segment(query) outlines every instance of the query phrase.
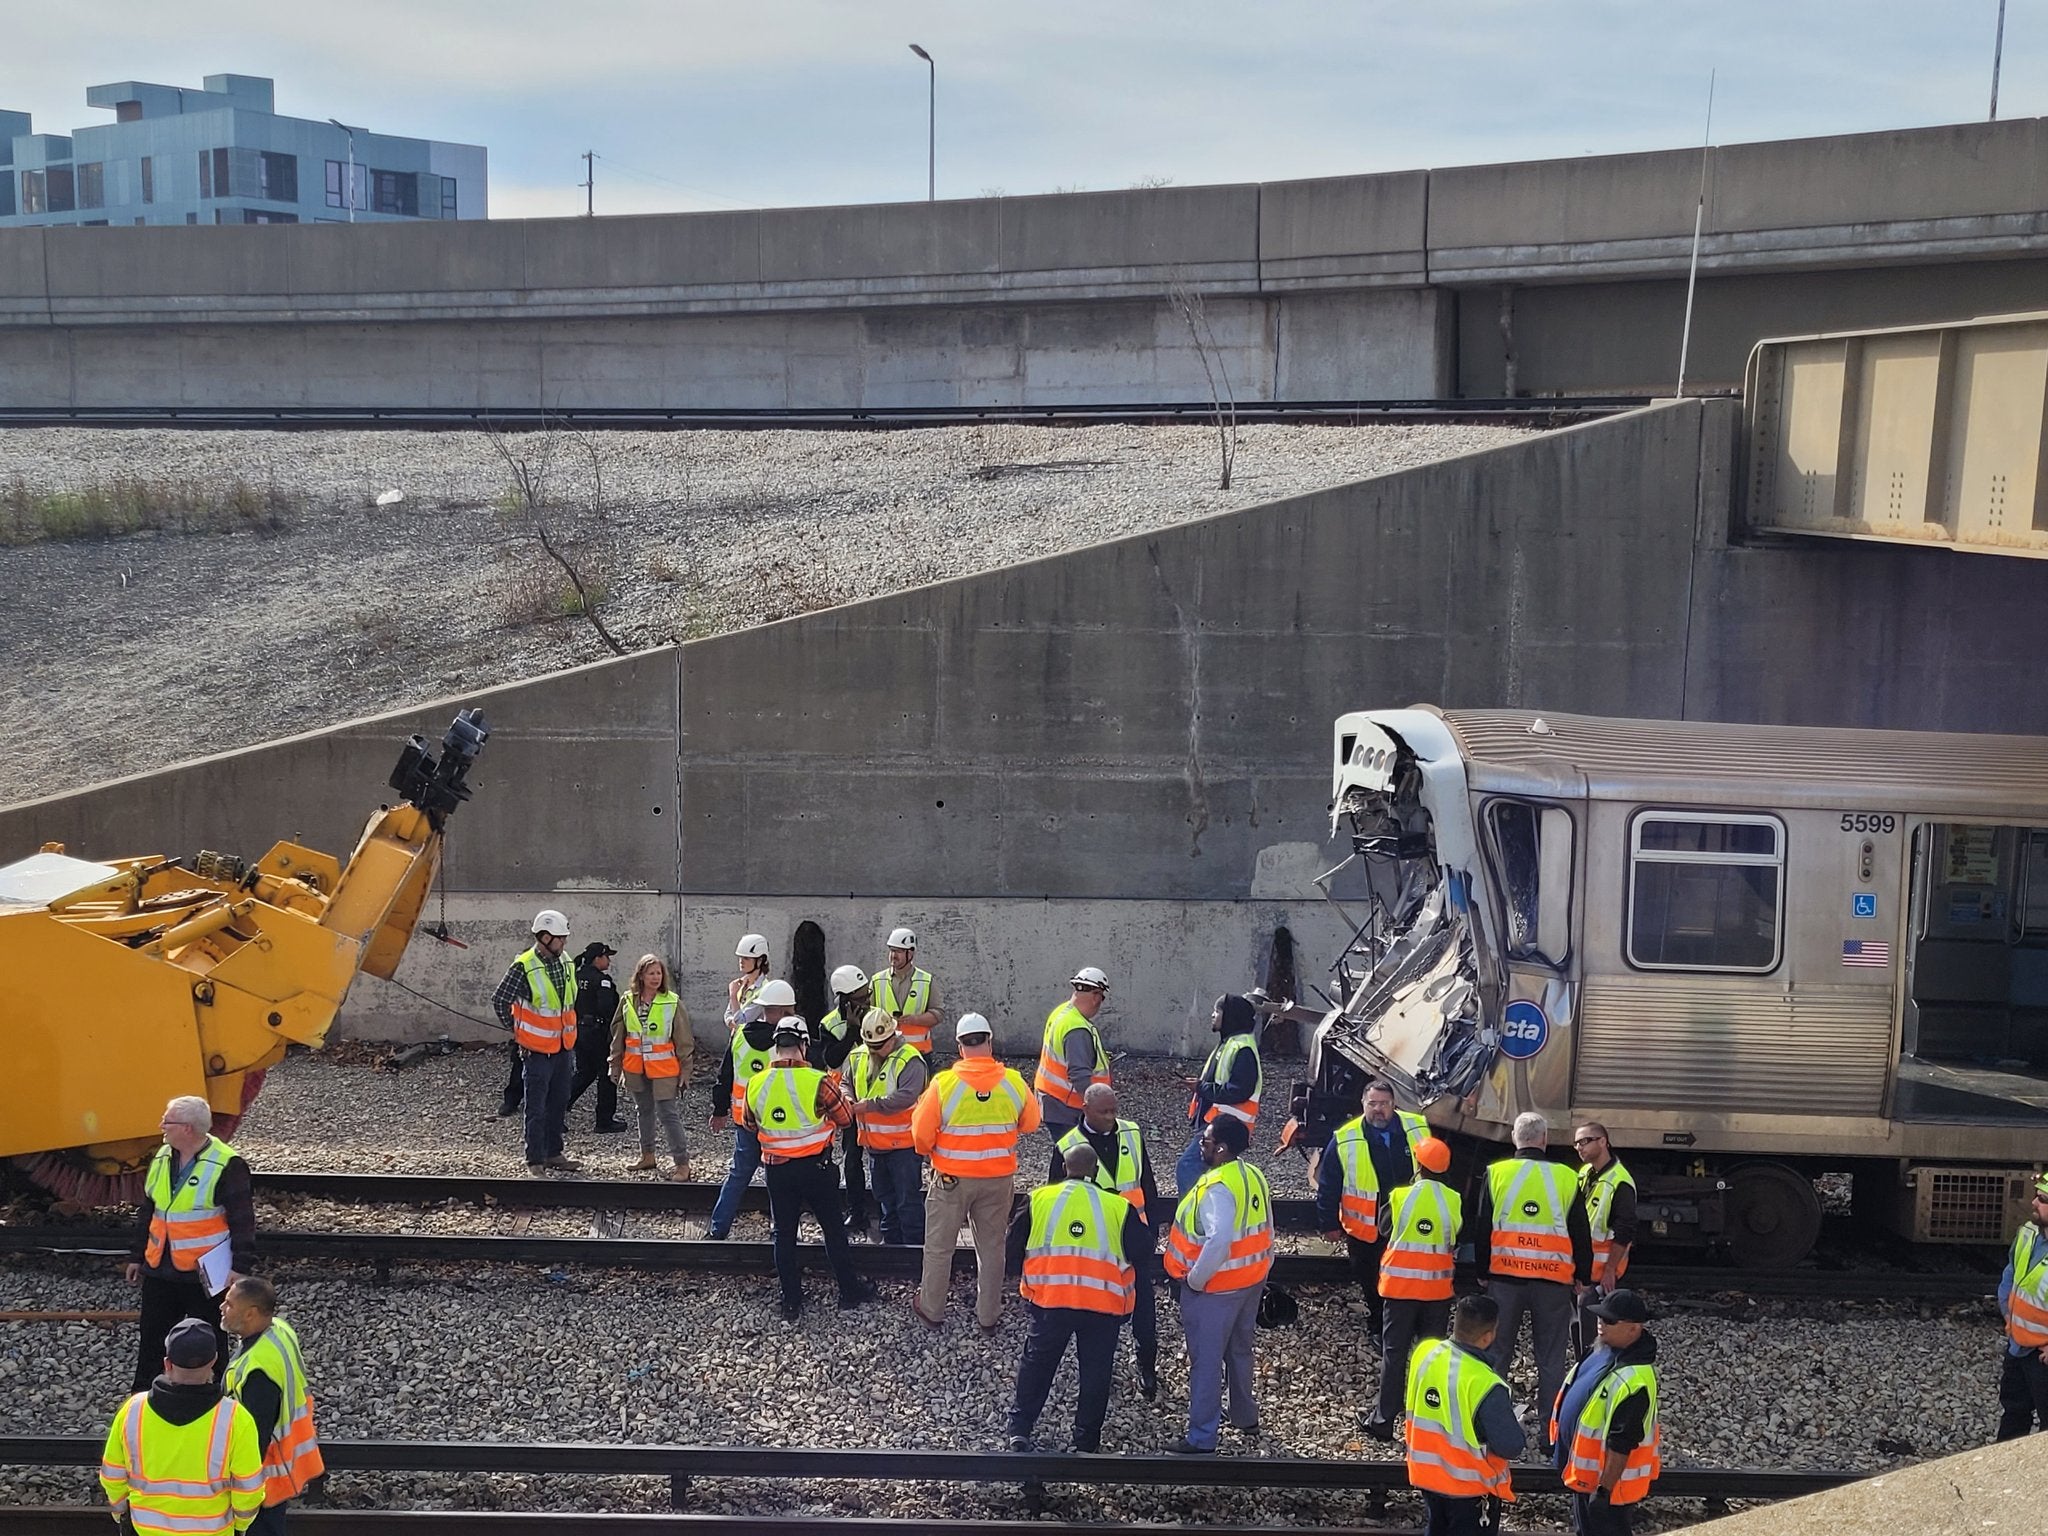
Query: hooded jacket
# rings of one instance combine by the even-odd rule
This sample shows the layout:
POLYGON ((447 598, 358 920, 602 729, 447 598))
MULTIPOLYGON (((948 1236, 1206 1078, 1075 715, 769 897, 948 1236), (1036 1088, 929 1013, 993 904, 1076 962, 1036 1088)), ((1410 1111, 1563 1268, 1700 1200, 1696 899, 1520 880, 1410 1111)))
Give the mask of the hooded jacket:
MULTIPOLYGON (((1257 1082, 1259 1067, 1254 1053, 1238 1052, 1233 1062, 1230 1077, 1223 1081, 1211 1081, 1206 1070, 1195 1088, 1196 1112, 1194 1120, 1199 1124, 1203 1112, 1220 1099, 1229 1103, 1240 1103, 1249 1098, 1257 1082)), ((1257 1027, 1257 1015, 1249 999, 1235 994, 1226 994, 1217 1001, 1220 1014, 1219 1045, 1238 1035, 1252 1036, 1257 1027)))
MULTIPOLYGON (((725 1112, 725 1107, 730 1104, 734 1073, 732 1046, 729 1042, 721 1062, 717 1085, 711 1100, 714 1118, 725 1112)), ((741 1031, 750 1046, 759 1051, 771 1050, 776 1026, 764 1017, 758 1017, 746 1023, 741 1031)))

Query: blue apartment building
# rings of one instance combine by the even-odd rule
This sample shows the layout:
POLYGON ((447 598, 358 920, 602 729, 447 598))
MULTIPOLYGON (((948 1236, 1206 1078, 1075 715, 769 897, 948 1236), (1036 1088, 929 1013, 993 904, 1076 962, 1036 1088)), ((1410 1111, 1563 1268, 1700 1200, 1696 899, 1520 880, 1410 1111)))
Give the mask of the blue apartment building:
POLYGON ((223 73, 205 77, 202 90, 132 81, 89 87, 88 105, 112 110, 116 120, 64 135, 36 134, 28 113, 0 110, 0 228, 63 225, 254 224, 486 218, 487 214, 487 153, 484 147, 402 137, 275 114, 272 79, 223 73))

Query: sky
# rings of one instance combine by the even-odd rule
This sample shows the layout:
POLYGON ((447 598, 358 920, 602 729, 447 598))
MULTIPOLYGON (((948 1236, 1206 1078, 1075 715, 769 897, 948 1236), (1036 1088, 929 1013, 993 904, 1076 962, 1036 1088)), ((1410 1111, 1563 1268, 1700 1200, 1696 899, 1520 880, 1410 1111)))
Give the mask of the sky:
MULTIPOLYGON (((274 76, 281 113, 488 147, 493 217, 580 214, 585 150, 596 151, 594 203, 599 214, 913 200, 926 192, 928 71, 908 46, 919 42, 936 60, 937 189, 941 197, 1269 180, 1687 146, 1702 140, 1711 76, 1717 144, 1981 120, 1987 115, 1998 0, 1116 0, 357 0, 301 7, 282 0, 73 0, 61 5, 15 0, 0 31, 0 108, 33 112, 37 132, 66 132, 112 118, 83 104, 88 85, 130 79, 195 86, 209 72, 274 76)), ((2048 0, 2008 0, 1999 117, 2048 114, 2048 0)))

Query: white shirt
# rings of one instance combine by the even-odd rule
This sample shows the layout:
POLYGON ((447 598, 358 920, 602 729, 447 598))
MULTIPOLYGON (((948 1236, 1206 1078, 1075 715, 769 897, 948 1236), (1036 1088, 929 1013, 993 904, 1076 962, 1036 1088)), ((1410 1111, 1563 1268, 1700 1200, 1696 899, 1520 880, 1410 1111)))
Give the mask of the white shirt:
POLYGON ((1185 1283, 1198 1292, 1206 1290, 1208 1281, 1227 1259, 1235 1236, 1237 1215, 1235 1194, 1226 1182, 1219 1180, 1210 1184, 1198 1204, 1193 1234, 1201 1245, 1197 1258, 1190 1268, 1185 1283))

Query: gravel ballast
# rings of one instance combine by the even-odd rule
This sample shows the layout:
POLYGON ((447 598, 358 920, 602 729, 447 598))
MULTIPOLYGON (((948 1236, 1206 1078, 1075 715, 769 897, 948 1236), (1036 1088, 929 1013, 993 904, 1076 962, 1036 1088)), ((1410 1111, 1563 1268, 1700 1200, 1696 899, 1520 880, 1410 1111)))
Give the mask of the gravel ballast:
POLYGON ((551 535, 606 592, 599 611, 628 649, 703 636, 1407 468, 1526 437, 1526 428, 1431 425, 1245 427, 1232 490, 1216 490, 1214 432, 1201 426, 1056 428, 998 425, 888 432, 671 432, 560 434, 46 430, 0 431, 0 499, 137 483, 224 493, 236 484, 289 509, 282 530, 223 533, 145 532, 85 542, 0 543, 0 586, 11 595, 0 655, 11 684, 0 702, 0 805, 605 657, 608 653, 587 621, 559 616, 565 580, 541 552, 505 455, 541 470, 551 535), (198 658, 210 679, 260 679, 262 686, 180 686, 169 704, 164 678, 190 676, 198 658), (389 489, 405 494, 395 507, 373 505, 389 489))
MULTIPOLYGON (((983 1340, 968 1324, 971 1280, 958 1279, 946 1331, 930 1336, 907 1312, 908 1283, 884 1281, 881 1301, 850 1315, 835 1311, 827 1278, 810 1276, 807 1313, 793 1328, 775 1317, 773 1278, 585 1268, 395 1266, 388 1287, 362 1264, 289 1260, 270 1269, 305 1340, 323 1431, 332 1438, 582 1440, 998 1449, 1026 1327, 1013 1287, 999 1338, 983 1340)), ((1654 1296, 1668 1463, 1877 1470, 1982 1444, 1992 1436, 2000 1329, 1989 1303, 1944 1307, 1654 1296)), ((472 1049, 393 1075, 372 1070, 366 1054, 294 1057, 274 1073, 236 1140, 259 1167, 507 1173, 517 1167, 516 1122, 491 1120, 503 1056, 472 1049)), ((1225 1435, 1225 1453, 1390 1458, 1395 1450, 1358 1438, 1352 1415, 1374 1387, 1378 1352, 1363 1336, 1364 1304, 1350 1286, 1301 1287, 1301 1325, 1260 1334, 1258 1376, 1264 1432, 1256 1443, 1225 1435)), ((0 1433, 98 1434, 125 1391, 133 1330, 83 1324, 0 1323, 0 1433)), ((651 1510, 666 1506, 661 1479, 348 1474, 331 1479, 334 1499, 354 1505, 651 1510)), ((1016 1516, 1024 1508, 1016 1488, 704 1481, 694 1486, 691 1508, 708 1512, 901 1514, 957 1518, 1016 1516)), ((1053 1488, 1048 1509, 1060 1518, 1360 1523, 1365 1505, 1352 1495, 1053 1488)), ((1138 1398, 1126 1343, 1104 1443, 1109 1454, 1159 1453, 1182 1429, 1187 1387, 1175 1314, 1162 1300, 1162 1395, 1151 1405, 1138 1398)), ((17 1259, 0 1264, 0 1308, 88 1310, 133 1305, 113 1263, 17 1259)), ((359 1223, 380 1230, 485 1230, 505 1214, 268 1201, 262 1220, 299 1229, 359 1223)), ((1148 1125, 1175 1123, 1185 1062, 1124 1061, 1125 1100, 1148 1125)), ((90 1470, 0 1470, 0 1498, 21 1502, 91 1499, 90 1470)), ((638 1139, 591 1134, 586 1101, 572 1125, 569 1148, 597 1173, 622 1174, 638 1139)), ((1038 1427, 1041 1446, 1066 1448, 1074 1384, 1069 1364, 1038 1427)), ((1524 1499, 1513 1518, 1518 1529, 1560 1522, 1557 1500, 1524 1499)), ((1304 1193, 1298 1157, 1267 1154, 1277 1190, 1304 1193)), ((1698 1506, 1672 1500, 1648 1506, 1646 1527, 1697 1518, 1698 1506)), ((683 1218, 630 1212, 628 1235, 663 1235, 683 1218)), ((725 1137, 702 1139, 701 1173, 721 1170, 725 1137)), ((1525 1349, 1510 1383, 1526 1396, 1534 1374, 1525 1349)), ((587 1230, 588 1213, 560 1213, 564 1232, 587 1230)), ((689 1101, 702 1125, 703 1076, 689 1101)), ((1395 1500, 1396 1522, 1420 1513, 1395 1500)), ((559 1213, 533 1213, 537 1232, 559 1213)), ((765 1238, 759 1222, 734 1235, 765 1238)))

